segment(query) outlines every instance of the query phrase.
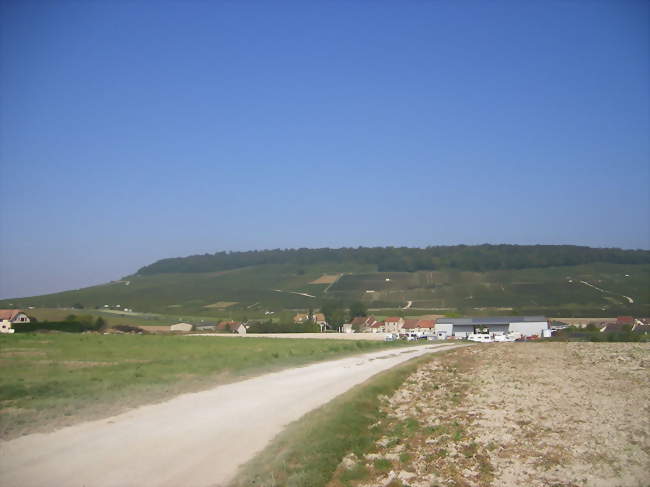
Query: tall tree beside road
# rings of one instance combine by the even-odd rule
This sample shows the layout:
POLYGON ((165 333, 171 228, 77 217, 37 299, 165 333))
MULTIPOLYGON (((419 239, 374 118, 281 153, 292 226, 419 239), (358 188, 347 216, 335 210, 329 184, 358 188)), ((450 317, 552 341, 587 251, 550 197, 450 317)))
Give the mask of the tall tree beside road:
POLYGON ((337 329, 345 323, 347 315, 346 310, 344 306, 341 302, 335 301, 328 301, 323 303, 321 307, 321 312, 325 315, 325 319, 331 329, 337 329))
POLYGON ((365 317, 368 313, 368 309, 366 304, 360 301, 355 301, 350 304, 349 310, 349 314, 351 319, 357 317, 365 317))

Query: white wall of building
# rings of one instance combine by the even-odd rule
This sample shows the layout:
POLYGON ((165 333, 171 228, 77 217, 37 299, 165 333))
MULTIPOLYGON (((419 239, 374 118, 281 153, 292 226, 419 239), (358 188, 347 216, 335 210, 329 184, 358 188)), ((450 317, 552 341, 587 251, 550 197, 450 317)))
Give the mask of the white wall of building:
POLYGON ((178 324, 171 325, 170 328, 171 331, 182 331, 186 332, 188 331, 192 331, 193 327, 193 325, 188 323, 176 323, 178 324))
POLYGON ((435 331, 436 333, 441 332, 446 332, 447 336, 451 336, 453 331, 453 324, 436 323, 435 326, 435 331))
POLYGON ((514 322, 510 323, 509 332, 518 332, 525 336, 531 336, 533 335, 542 336, 542 330, 548 329, 548 323, 545 321, 541 322, 514 322))

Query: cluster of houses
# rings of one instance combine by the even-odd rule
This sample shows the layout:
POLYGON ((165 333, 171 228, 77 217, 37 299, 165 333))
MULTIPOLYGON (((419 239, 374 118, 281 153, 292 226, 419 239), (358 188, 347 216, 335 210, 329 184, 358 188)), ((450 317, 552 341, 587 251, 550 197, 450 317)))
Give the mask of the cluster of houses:
POLYGON ((548 332, 549 327, 547 319, 541 316, 516 316, 494 317, 464 318, 413 319, 406 319, 399 317, 390 317, 379 322, 371 316, 354 318, 349 324, 344 325, 344 331, 349 332, 357 331, 375 333, 387 333, 405 335, 435 336, 442 339, 451 337, 460 338, 466 338, 471 335, 478 334, 502 334, 517 333, 523 336, 545 336, 548 332))
POLYGON ((381 321, 376 320, 372 315, 368 317, 356 317, 349 323, 343 325, 343 332, 350 333, 356 331, 370 333, 416 333, 431 334, 435 331, 436 321, 429 319, 405 319, 401 317, 389 317, 381 321))

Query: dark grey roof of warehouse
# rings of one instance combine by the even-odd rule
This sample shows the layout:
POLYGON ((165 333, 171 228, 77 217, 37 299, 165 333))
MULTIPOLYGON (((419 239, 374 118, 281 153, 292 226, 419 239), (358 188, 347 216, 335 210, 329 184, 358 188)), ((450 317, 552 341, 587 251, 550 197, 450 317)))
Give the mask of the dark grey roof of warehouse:
POLYGON ((440 318, 436 320, 436 323, 441 324, 466 325, 494 325, 509 324, 515 322, 545 322, 548 320, 543 316, 509 316, 505 317, 476 317, 454 318, 440 318))

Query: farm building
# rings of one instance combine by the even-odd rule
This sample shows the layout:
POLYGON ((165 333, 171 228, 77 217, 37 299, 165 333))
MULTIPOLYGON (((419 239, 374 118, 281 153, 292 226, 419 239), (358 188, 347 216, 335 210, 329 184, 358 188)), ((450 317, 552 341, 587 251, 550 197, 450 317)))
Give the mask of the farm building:
POLYGON ((172 331, 176 331, 187 332, 192 331, 193 327, 193 325, 189 323, 178 323, 170 326, 170 330, 172 331))
POLYGON ((12 323, 29 323, 30 321, 29 317, 20 309, 0 309, 0 320, 6 320, 12 323))
POLYGON ((476 333, 507 333, 518 332, 525 336, 542 335, 542 330, 548 329, 548 323, 545 317, 539 316, 510 316, 508 317, 477 317, 455 318, 440 318, 436 320, 435 329, 436 333, 443 332, 450 336, 465 337, 469 334, 476 333))

